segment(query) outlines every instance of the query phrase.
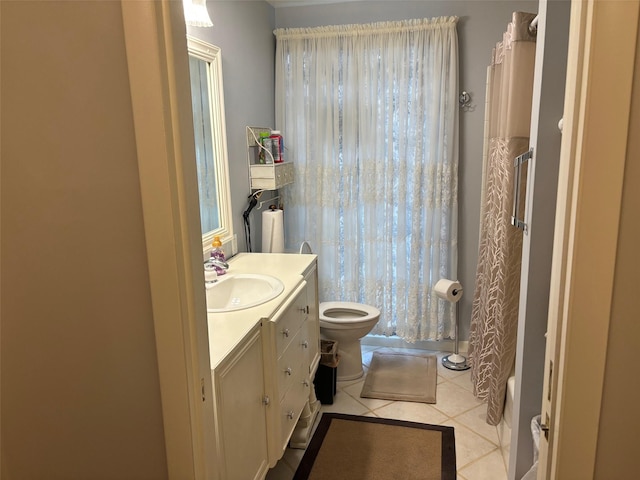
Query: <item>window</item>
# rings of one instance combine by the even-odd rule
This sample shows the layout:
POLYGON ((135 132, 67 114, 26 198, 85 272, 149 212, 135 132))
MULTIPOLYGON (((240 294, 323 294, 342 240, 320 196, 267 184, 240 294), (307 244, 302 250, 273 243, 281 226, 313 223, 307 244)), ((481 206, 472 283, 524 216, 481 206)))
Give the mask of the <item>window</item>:
POLYGON ((197 167, 203 249, 209 249, 214 235, 219 235, 223 240, 229 240, 233 235, 228 174, 225 119, 222 82, 221 53, 218 47, 188 36, 189 65, 190 71, 196 159, 197 167))

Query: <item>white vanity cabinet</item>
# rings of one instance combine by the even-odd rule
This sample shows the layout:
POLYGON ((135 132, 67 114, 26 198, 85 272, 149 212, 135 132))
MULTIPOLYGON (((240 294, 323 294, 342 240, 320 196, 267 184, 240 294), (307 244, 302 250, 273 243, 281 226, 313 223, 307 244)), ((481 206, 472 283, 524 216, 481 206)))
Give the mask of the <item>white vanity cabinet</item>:
POLYGON ((212 372, 216 411, 215 424, 218 448, 217 457, 219 461, 218 470, 220 479, 229 480, 259 480, 264 478, 269 468, 268 458, 266 414, 269 402, 265 395, 263 359, 262 327, 259 322, 212 372))
POLYGON ((317 302, 316 271, 314 263, 305 275, 305 279, 269 321, 263 323, 264 358, 266 383, 269 397, 273 399, 272 405, 268 410, 267 427, 268 431, 269 459, 271 468, 281 458, 313 388, 313 377, 319 361, 319 326, 317 314, 317 302))
POLYGON ((284 285, 282 296, 255 307, 223 313, 208 313, 210 356, 214 397, 215 436, 217 445, 215 478, 222 480, 262 480, 282 456, 304 410, 303 419, 308 418, 306 406, 313 402, 316 414, 319 407, 313 391, 313 380, 320 358, 316 257, 312 255, 242 253, 231 259, 229 274, 268 274, 278 277, 284 285))

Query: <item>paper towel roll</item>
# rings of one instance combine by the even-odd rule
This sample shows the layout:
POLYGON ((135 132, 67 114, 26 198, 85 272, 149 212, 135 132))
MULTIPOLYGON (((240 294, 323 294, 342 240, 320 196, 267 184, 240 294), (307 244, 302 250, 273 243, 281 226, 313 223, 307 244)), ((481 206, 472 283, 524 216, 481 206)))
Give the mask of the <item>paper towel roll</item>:
POLYGON ((463 290, 461 284, 457 281, 446 279, 441 279, 434 285, 434 291, 438 297, 455 303, 455 302, 459 301, 462 296, 463 290))
POLYGON ((262 252, 275 253, 284 253, 283 210, 267 210, 262 213, 262 252))

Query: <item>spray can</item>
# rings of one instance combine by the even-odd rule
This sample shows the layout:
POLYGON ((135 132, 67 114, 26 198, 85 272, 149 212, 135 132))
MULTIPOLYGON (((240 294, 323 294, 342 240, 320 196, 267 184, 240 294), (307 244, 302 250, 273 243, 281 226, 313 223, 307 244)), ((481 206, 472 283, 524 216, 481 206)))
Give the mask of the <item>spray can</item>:
POLYGON ((275 163, 282 163, 284 160, 284 145, 283 138, 279 130, 273 130, 269 138, 273 139, 272 140, 272 150, 275 163))

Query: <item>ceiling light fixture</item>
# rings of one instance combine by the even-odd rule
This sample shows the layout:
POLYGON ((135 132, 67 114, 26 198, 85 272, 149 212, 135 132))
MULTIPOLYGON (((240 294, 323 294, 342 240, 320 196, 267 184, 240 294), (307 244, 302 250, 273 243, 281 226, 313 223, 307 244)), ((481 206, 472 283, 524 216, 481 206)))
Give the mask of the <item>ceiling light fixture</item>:
POLYGON ((206 4, 206 0, 183 0, 183 6, 185 19, 185 23, 189 26, 204 27, 212 27, 213 25, 208 12, 206 4))

